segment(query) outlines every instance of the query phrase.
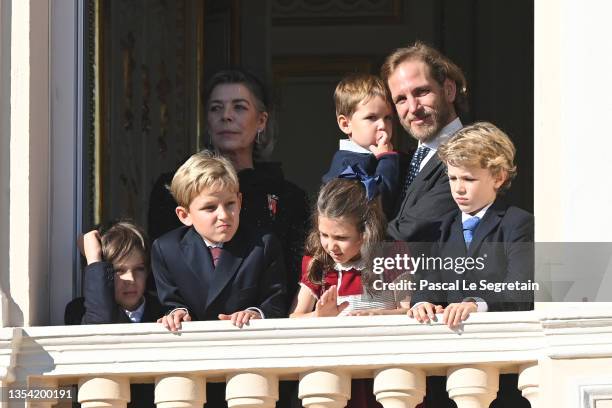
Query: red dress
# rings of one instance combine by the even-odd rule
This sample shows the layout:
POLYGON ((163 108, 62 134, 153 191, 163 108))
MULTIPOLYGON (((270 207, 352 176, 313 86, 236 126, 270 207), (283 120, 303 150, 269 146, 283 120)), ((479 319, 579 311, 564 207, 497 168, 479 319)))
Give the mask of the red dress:
MULTIPOLYGON (((325 290, 334 285, 338 287, 338 304, 350 297, 361 298, 363 290, 361 280, 361 271, 354 268, 346 269, 339 271, 334 269, 327 271, 324 275, 324 285, 315 284, 309 281, 307 270, 311 257, 305 255, 302 261, 302 276, 300 284, 310 289, 314 297, 318 299, 325 290)), ((353 379, 351 383, 351 398, 347 403, 346 408, 382 408, 382 405, 377 402, 373 393, 373 379, 353 379)))

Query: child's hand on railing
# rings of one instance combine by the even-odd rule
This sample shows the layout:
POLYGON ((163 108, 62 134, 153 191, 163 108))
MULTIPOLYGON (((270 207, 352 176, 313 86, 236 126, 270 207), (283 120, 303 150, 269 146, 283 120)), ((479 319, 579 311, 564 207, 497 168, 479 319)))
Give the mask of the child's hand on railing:
POLYGON ((253 310, 244 310, 242 311, 236 312, 229 315, 223 314, 219 314, 218 317, 221 320, 231 320, 232 324, 242 329, 243 325, 247 325, 251 319, 261 319, 261 315, 257 311, 253 310))
POLYGON ((170 313, 162 317, 157 320, 158 323, 162 323, 165 328, 172 332, 175 332, 181 329, 181 321, 192 321, 191 317, 186 309, 175 309, 170 313))

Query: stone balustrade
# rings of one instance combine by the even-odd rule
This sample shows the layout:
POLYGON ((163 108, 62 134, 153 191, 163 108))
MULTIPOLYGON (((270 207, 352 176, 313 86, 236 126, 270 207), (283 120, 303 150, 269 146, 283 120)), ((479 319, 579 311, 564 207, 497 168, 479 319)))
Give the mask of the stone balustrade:
MULTIPOLYGON (((612 313, 551 313, 535 312, 488 313, 473 315, 460 330, 454 331, 439 323, 421 325, 404 316, 355 317, 311 319, 283 319, 256 321, 241 330, 226 322, 191 322, 178 334, 169 333, 158 324, 0 328, 0 378, 3 387, 35 387, 49 389, 78 384, 78 400, 84 408, 125 407, 130 398, 130 383, 155 383, 155 401, 158 407, 201 407, 206 400, 206 382, 227 382, 226 397, 229 407, 274 407, 278 397, 278 380, 299 380, 298 394, 305 408, 342 408, 351 397, 351 378, 372 378, 375 398, 386 408, 413 408, 423 400, 427 375, 445 375, 448 395, 461 408, 485 408, 497 397, 499 374, 518 373, 518 388, 533 407, 566 407, 582 406, 595 408, 612 399, 605 385, 612 383, 612 313), (593 391, 595 382, 602 392, 593 391)), ((29 402, 30 407, 49 407, 66 401, 50 400, 29 402)))

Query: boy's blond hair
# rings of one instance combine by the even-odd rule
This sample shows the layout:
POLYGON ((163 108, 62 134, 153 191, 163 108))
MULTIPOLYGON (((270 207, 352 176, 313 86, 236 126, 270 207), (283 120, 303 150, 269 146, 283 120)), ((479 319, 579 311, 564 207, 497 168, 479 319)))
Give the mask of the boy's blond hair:
POLYGON ((494 177, 503 171, 508 175, 498 191, 503 191, 509 188, 512 180, 516 174, 516 168, 514 161, 516 150, 510 138, 501 130, 491 123, 487 122, 477 122, 460 130, 449 140, 438 149, 438 155, 443 162, 455 166, 472 166, 476 165, 489 170, 494 177))
POLYGON ((235 170, 230 161, 209 151, 205 150, 191 156, 176 172, 172 180, 170 187, 170 191, 178 205, 187 209, 194 198, 206 189, 215 190, 229 190, 237 193, 239 190, 239 181, 235 170))
POLYGON ((337 86, 334 93, 334 97, 336 112, 336 116, 344 115, 348 118, 356 111, 357 107, 362 101, 366 102, 378 95, 391 105, 391 98, 388 90, 385 84, 379 77, 369 74, 351 74, 340 81, 337 86))

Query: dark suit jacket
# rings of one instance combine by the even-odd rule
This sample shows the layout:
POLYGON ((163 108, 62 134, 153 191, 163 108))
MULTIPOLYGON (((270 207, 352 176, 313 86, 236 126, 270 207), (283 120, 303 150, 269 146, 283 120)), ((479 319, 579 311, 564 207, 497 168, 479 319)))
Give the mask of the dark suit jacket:
MULTIPOLYGON (((128 323, 132 323, 127 316, 114 301, 114 271, 112 265, 106 262, 96 262, 86 267, 84 278, 84 297, 77 298, 68 303, 65 310, 65 325, 93 324, 128 323)), ((154 384, 133 384, 130 386, 131 402, 126 406, 130 408, 154 408, 154 384)), ((141 322, 154 322, 163 315, 160 304, 155 296, 145 294, 145 308, 141 322)))
POLYGON ((442 219, 456 208, 450 190, 446 167, 436 154, 428 161, 410 185, 394 219, 388 223, 387 234, 395 240, 411 242, 436 242, 439 236, 439 230, 442 219))
POLYGON ((466 268, 461 275, 451 268, 424 272, 418 275, 419 279, 426 279, 431 282, 453 282, 457 281, 476 284, 476 290, 464 289, 463 282, 459 290, 447 291, 417 291, 412 299, 412 304, 423 301, 439 304, 462 302, 465 298, 478 297, 487 302, 489 311, 517 310, 527 310, 532 309, 533 295, 532 291, 506 290, 499 292, 492 290, 483 290, 480 286, 481 279, 490 283, 513 282, 527 282, 534 279, 534 220, 533 215, 516 207, 508 206, 498 199, 487 211, 475 231, 469 249, 466 249, 463 233, 461 212, 458 210, 443 221, 440 240, 433 252, 436 256, 455 259, 469 257, 475 259, 481 257, 484 268, 466 268))
POLYGON ((229 314, 251 307, 257 307, 262 310, 266 318, 282 317, 286 316, 285 294, 285 272, 281 246, 277 239, 271 234, 260 233, 241 225, 233 239, 225 243, 216 268, 213 268, 210 252, 201 237, 193 227, 180 227, 162 236, 154 242, 152 252, 152 266, 159 298, 166 312, 179 307, 187 308, 193 320, 216 320, 219 313, 229 314))
MULTIPOLYGON (((299 187, 285 179, 279 162, 256 162, 253 169, 243 169, 238 172, 242 202, 240 214, 240 225, 272 232, 280 241, 283 248, 283 257, 285 262, 286 280, 288 288, 287 309, 299 288, 301 262, 304 251, 304 241, 310 226, 310 206, 305 192, 299 187)), ((148 221, 149 237, 153 240, 170 231, 183 225, 175 214, 176 202, 166 187, 171 183, 174 172, 162 174, 156 181, 150 196, 148 221)), ((151 276, 149 288, 156 289, 151 276)))
MULTIPOLYGON (((93 324, 132 323, 127 316, 116 303, 114 297, 114 271, 111 263, 105 262, 97 262, 86 266, 84 276, 84 297, 73 299, 65 308, 65 325, 93 324)), ((145 293, 146 302, 142 322, 156 322, 163 314, 160 303, 156 297, 145 293)))
POLYGON ((339 150, 334 154, 329 171, 321 178, 324 184, 337 177, 349 166, 359 165, 369 176, 381 176, 382 180, 381 187, 381 192, 383 207, 388 220, 393 214, 400 189, 400 155, 396 152, 391 152, 380 155, 378 157, 373 154, 353 152, 354 151, 339 150))

